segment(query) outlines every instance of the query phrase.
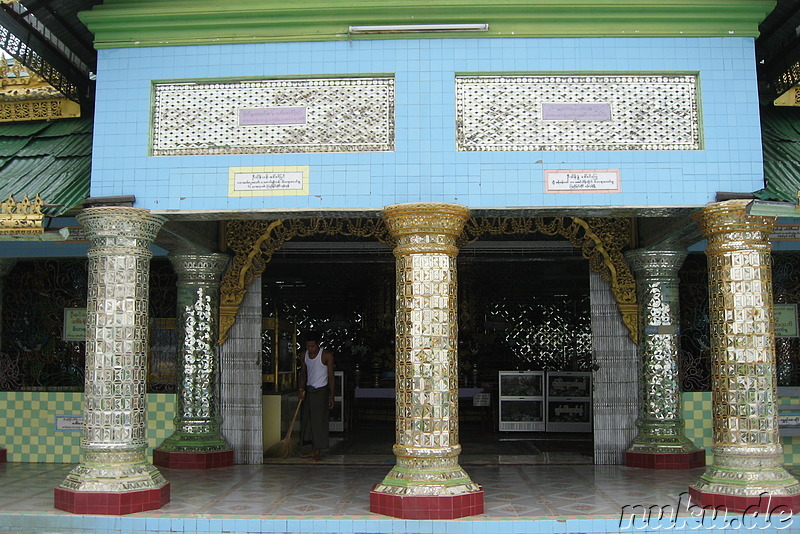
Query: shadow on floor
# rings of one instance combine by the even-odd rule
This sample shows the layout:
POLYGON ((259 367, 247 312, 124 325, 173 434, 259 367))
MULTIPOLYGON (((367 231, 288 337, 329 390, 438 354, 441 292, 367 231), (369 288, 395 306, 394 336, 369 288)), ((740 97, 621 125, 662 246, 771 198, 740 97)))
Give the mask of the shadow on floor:
MULTIPOLYGON (((578 464, 589 465, 593 463, 593 446, 591 434, 565 433, 531 433, 519 432, 487 433, 466 428, 460 431, 460 441, 462 451, 458 461, 462 465, 537 465, 578 464)), ((348 465, 392 465, 396 461, 391 449, 396 440, 393 429, 378 427, 331 434, 331 447, 323 453, 323 462, 348 465)), ((308 459, 293 457, 285 459, 264 458, 266 463, 308 463, 308 459)), ((299 451, 308 450, 307 445, 299 451)))

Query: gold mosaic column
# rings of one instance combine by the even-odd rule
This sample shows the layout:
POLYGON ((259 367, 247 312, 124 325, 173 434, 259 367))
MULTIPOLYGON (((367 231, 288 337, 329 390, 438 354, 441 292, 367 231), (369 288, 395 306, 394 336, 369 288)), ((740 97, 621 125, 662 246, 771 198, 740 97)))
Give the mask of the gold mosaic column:
POLYGON ((73 513, 118 515, 159 508, 169 501, 169 484, 147 458, 146 414, 146 376, 148 345, 150 246, 164 222, 163 218, 151 214, 146 210, 132 208, 98 207, 85 210, 77 216, 90 242, 88 254, 88 285, 83 437, 81 443, 82 461, 55 490, 55 507, 73 513))
POLYGON ((396 443, 393 448, 397 461, 395 466, 370 494, 370 508, 372 512, 408 519, 448 519, 484 513, 483 490, 459 467, 457 349, 457 313, 456 240, 470 214, 464 206, 426 203, 395 205, 384 209, 383 217, 396 244, 394 251, 396 263, 396 443))
POLYGON ((640 342, 638 350, 640 359, 639 386, 639 415, 636 423, 639 433, 625 453, 625 465, 632 467, 663 469, 686 469, 705 466, 705 451, 697 447, 685 436, 678 373, 678 357, 680 348, 679 317, 679 285, 678 272, 687 255, 684 250, 633 250, 625 253, 625 258, 636 275, 637 299, 640 304, 640 342))
POLYGON ((234 465, 234 456, 232 449, 220 432, 221 423, 219 382, 220 378, 220 362, 216 344, 219 306, 219 279, 230 258, 223 254, 176 254, 168 256, 177 274, 177 316, 180 330, 177 394, 177 407, 174 433, 163 441, 153 452, 154 465, 180 469, 204 469, 234 465))
MULTIPOLYGON (((3 278, 9 273, 16 263, 16 259, 6 258, 0 258, 0 325, 2 325, 3 291, 3 278)), ((0 463, 3 463, 7 461, 7 451, 4 447, 0 446, 0 463)), ((2 332, 0 332, 0 340, 2 340, 2 332)), ((2 350, 2 344, 0 344, 0 350, 2 350)))
POLYGON ((735 200, 707 205, 695 217, 708 242, 706 250, 709 274, 709 290, 713 419, 713 463, 689 490, 694 504, 724 507, 732 511, 757 510, 768 513, 782 506, 800 512, 800 483, 782 467, 782 448, 779 437, 771 270, 771 248, 768 238, 774 224, 774 218, 747 215, 746 210, 747 200, 735 200))

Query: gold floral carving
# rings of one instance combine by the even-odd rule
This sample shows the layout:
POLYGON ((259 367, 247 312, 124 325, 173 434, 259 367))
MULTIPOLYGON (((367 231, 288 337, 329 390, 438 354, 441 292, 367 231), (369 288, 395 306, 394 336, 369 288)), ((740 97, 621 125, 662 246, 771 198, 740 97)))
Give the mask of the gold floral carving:
POLYGON ((62 118, 79 117, 81 112, 79 104, 68 99, 59 91, 46 82, 41 76, 16 61, 11 63, 0 61, 0 122, 7 122, 31 120, 48 120, 62 118))
POLYGON ((262 220, 256 221, 243 220, 230 222, 227 229, 227 245, 234 253, 233 259, 222 279, 220 290, 220 325, 219 344, 224 343, 235 320, 236 315, 251 282, 263 273, 273 254, 285 243, 293 238, 317 235, 335 235, 368 238, 374 238, 391 246, 392 241, 385 225, 381 219, 319 219, 262 220))
POLYGON ((0 102, 0 122, 8 122, 42 120, 48 120, 64 118, 71 118, 80 117, 80 105, 65 98, 63 99, 55 99, 20 102, 0 102))
MULTIPOLYGON (((580 250, 589 263, 590 268, 599 274, 610 285, 624 324, 630 332, 629 337, 637 344, 639 337, 635 280, 622 253, 630 244, 633 233, 632 219, 618 218, 593 218, 559 217, 555 218, 470 218, 458 243, 459 247, 488 235, 519 235, 541 233, 546 235, 563 237, 580 250)), ((221 285, 219 344, 224 343, 250 283, 263 273, 272 256, 286 242, 294 238, 318 235, 374 238, 394 249, 394 243, 384 222, 379 219, 313 219, 264 220, 254 221, 245 220, 229 222, 227 234, 227 245, 234 253, 233 260, 223 278, 221 285)))

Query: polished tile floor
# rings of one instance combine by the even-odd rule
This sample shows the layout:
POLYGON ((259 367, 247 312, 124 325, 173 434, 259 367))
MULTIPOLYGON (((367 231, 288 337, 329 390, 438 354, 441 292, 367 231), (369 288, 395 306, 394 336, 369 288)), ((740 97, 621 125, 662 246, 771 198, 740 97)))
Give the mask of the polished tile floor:
MULTIPOLYGON (((311 462, 303 464, 242 465, 205 471, 160 469, 171 484, 171 503, 147 515, 174 514, 211 514, 317 516, 340 516, 369 515, 369 493, 372 486, 380 481, 391 466, 367 465, 361 466, 311 462)), ((619 514, 624 505, 664 505, 676 502, 680 493, 701 474, 702 470, 658 472, 617 466, 563 465, 464 465, 472 479, 483 486, 485 493, 485 516, 490 517, 555 517, 619 514)), ((63 464, 34 464, 8 463, 0 467, 3 491, 0 495, 0 511, 62 513, 53 510, 53 487, 59 484, 72 466, 63 464)))
POLYGON ((665 517, 662 526, 633 522, 630 511, 653 507, 686 516, 688 486, 702 474, 704 469, 682 470, 652 470, 614 466, 589 465, 590 457, 576 453, 520 455, 462 455, 460 462, 473 480, 483 486, 485 493, 485 514, 451 521, 405 521, 369 513, 369 491, 391 469, 391 455, 328 455, 318 464, 305 459, 269 460, 263 465, 243 465, 200 471, 161 469, 171 484, 171 501, 161 509, 121 517, 77 516, 53 509, 53 488, 61 482, 73 465, 12 463, 0 464, 0 532, 75 534, 153 534, 230 532, 243 533, 304 533, 391 534, 396 532, 428 534, 523 534, 528 532, 599 533, 627 531, 646 532, 670 531, 676 533, 723 529, 718 525, 691 525, 681 529, 673 517, 665 517))

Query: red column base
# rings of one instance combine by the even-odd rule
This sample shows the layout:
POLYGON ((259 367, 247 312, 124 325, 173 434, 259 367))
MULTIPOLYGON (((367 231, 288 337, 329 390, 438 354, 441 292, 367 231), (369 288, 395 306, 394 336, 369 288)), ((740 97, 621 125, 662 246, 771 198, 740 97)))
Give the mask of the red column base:
POLYGON ((400 496, 370 491, 370 512, 405 519, 451 519, 482 514, 484 513, 484 491, 480 491, 454 496, 400 496))
POLYGON ((122 515, 161 508, 170 501, 170 484, 166 483, 162 488, 127 492, 83 492, 70 490, 59 487, 55 488, 55 508, 77 514, 122 515))
POLYGON ((761 513, 768 518, 780 515, 795 514, 800 512, 800 495, 788 496, 771 495, 749 496, 737 496, 722 494, 705 493, 691 486, 689 490, 691 504, 703 508, 726 510, 730 512, 761 513))
POLYGON ((173 452, 156 449, 153 450, 153 465, 174 469, 207 469, 221 467, 226 467, 234 465, 234 454, 233 450, 206 452, 173 452))
POLYGON ((7 462, 7 450, 4 448, 0 448, 0 463, 4 463, 7 462))
POLYGON ((625 466, 632 467, 654 469, 690 469, 698 467, 702 467, 706 465, 706 455, 705 450, 701 449, 700 450, 687 453, 647 453, 625 452, 625 466))

